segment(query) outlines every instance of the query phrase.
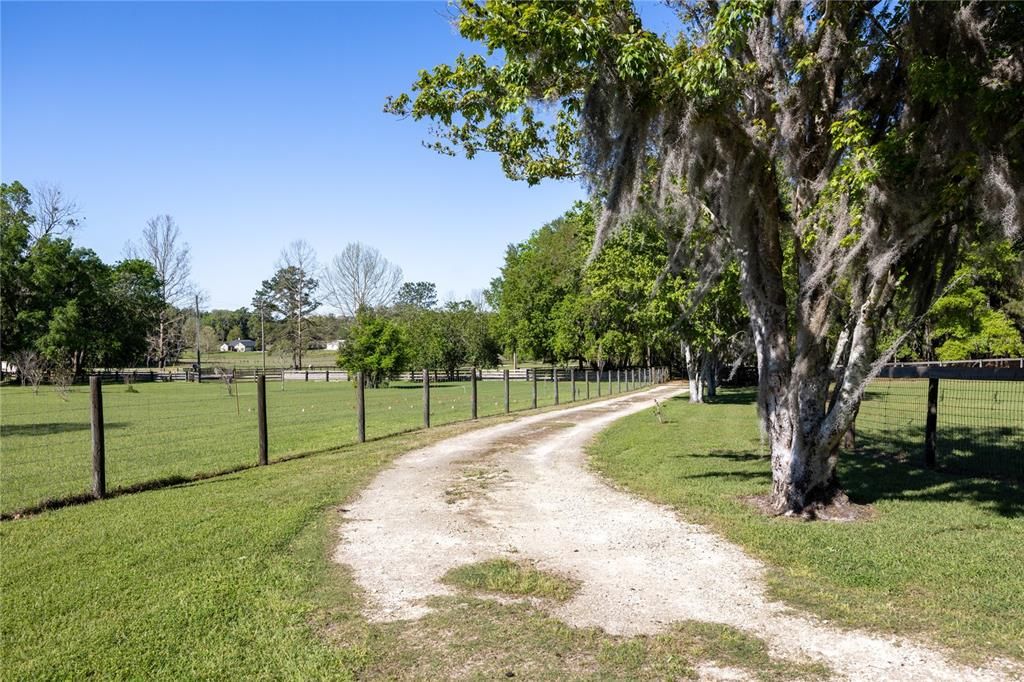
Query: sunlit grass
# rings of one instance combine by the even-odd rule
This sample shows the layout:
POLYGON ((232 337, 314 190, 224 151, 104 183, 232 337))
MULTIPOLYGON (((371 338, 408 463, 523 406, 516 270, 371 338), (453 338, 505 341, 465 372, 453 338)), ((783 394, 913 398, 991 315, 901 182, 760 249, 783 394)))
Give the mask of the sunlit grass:
MULTIPOLYGON (((136 383, 130 392, 126 385, 110 384, 103 387, 107 485, 112 490, 155 480, 215 473, 255 464, 258 453, 256 384, 249 382, 237 383, 231 395, 221 382, 190 383, 136 383)), ((76 386, 63 398, 46 386, 36 394, 27 387, 0 388, 0 512, 7 513, 54 499, 85 493, 91 487, 91 436, 88 386, 76 386)), ((267 383, 268 437, 271 460, 332 448, 354 442, 357 434, 355 388, 351 382, 276 381, 267 383)), ((365 390, 367 437, 372 439, 420 428, 423 424, 423 392, 420 384, 391 383, 388 387, 365 390)), ((431 423, 434 427, 471 418, 471 390, 469 381, 432 383, 431 390, 431 423)), ((478 381, 478 417, 504 414, 503 381, 478 381)), ((532 381, 510 381, 510 410, 516 412, 533 408, 532 381)), ((537 407, 555 405, 554 386, 549 380, 537 382, 537 407)), ((560 381, 559 402, 571 401, 570 383, 560 381)), ((585 384, 577 384, 577 399, 586 398, 585 384)))

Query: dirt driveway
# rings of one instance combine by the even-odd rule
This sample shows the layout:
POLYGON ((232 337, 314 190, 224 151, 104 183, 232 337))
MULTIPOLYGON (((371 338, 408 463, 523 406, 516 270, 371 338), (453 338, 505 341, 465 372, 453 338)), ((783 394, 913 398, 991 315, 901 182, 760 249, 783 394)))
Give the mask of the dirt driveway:
POLYGON ((971 669, 954 664, 940 651, 918 642, 859 631, 842 630, 769 599, 764 592, 764 566, 705 528, 684 522, 674 511, 615 489, 587 468, 583 447, 599 431, 625 415, 648 409, 655 429, 654 402, 682 393, 678 387, 664 386, 595 403, 544 413, 473 431, 406 454, 378 476, 346 512, 335 560, 350 567, 367 595, 367 617, 380 621, 415 619, 426 613, 425 598, 454 592, 439 579, 453 567, 499 557, 535 561, 538 567, 580 580, 580 592, 565 604, 549 607, 552 614, 573 626, 597 626, 614 635, 654 634, 681 620, 708 621, 730 625, 765 639, 774 654, 788 659, 825 661, 841 680, 1009 680, 1022 673, 1005 662, 993 662, 988 669, 971 669))

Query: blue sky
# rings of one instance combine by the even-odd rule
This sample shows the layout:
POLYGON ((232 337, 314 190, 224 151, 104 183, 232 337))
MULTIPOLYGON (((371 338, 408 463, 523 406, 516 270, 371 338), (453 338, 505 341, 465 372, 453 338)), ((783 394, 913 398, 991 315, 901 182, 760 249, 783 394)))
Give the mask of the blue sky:
POLYGON ((533 188, 506 180, 493 156, 469 161, 440 156, 420 146, 427 126, 382 114, 385 96, 405 91, 418 72, 472 47, 453 33, 444 3, 2 3, 2 119, 0 123, 0 172, 4 181, 58 183, 81 206, 85 220, 74 240, 111 262, 121 258, 126 241, 137 239, 147 218, 167 212, 175 218, 193 251, 193 278, 208 297, 208 307, 247 306, 261 280, 270 277, 282 246, 300 237, 312 244, 323 262, 357 239, 376 247, 404 270, 406 279, 435 281, 442 296, 465 297, 497 275, 506 243, 520 240, 585 195, 577 183, 549 183, 533 188))

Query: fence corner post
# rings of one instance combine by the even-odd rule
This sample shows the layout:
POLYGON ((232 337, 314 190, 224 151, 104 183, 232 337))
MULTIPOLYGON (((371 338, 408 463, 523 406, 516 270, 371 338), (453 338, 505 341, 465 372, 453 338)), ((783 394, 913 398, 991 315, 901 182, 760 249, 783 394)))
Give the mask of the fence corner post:
POLYGON ((430 377, 428 369, 423 369, 422 372, 423 394, 423 422, 424 428, 430 428, 430 377))
POLYGON ((938 378, 929 378, 928 389, 925 437, 925 465, 928 469, 936 467, 937 423, 937 411, 939 380, 938 378))
POLYGON ((357 439, 360 444, 366 441, 365 398, 365 378, 363 370, 356 373, 356 393, 357 421, 357 439))
POLYGON ((528 370, 532 376, 532 409, 536 409, 538 405, 538 394, 537 377, 537 373, 535 369, 531 370, 528 370))
POLYGON ((553 381, 553 386, 554 404, 557 406, 560 402, 559 389, 558 374, 558 370, 555 366, 552 371, 553 381))
POLYGON ((265 374, 257 374, 257 407, 258 429, 258 465, 268 465, 268 437, 267 418, 265 374))
POLYGON ((102 392, 102 381, 100 376, 92 375, 89 380, 90 385, 91 407, 92 455, 92 467, 93 493, 96 498, 101 499, 106 496, 105 475, 105 446, 102 392))

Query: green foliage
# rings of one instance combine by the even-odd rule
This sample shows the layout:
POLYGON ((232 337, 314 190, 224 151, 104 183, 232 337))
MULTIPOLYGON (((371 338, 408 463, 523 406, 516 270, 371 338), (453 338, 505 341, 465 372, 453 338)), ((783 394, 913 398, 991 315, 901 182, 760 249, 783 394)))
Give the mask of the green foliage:
POLYGON ((681 337, 707 350, 718 349, 747 325, 747 317, 739 299, 738 268, 731 265, 703 301, 682 319, 680 314, 698 283, 697 272, 668 275, 668 244, 650 220, 636 219, 608 241, 595 259, 586 264, 595 229, 592 205, 580 203, 562 217, 536 231, 527 241, 509 247, 501 277, 493 282, 488 298, 497 311, 495 324, 499 338, 507 349, 521 351, 538 359, 580 363, 625 365, 671 358, 681 337))
POLYGON ((664 41, 642 27, 631 3, 624 0, 588 0, 584 2, 530 2, 461 0, 458 28, 464 38, 481 43, 490 55, 500 50, 504 61, 496 67, 483 55, 459 55, 452 65, 441 64, 429 71, 421 71, 413 87, 416 97, 404 94, 388 99, 385 110, 396 115, 437 121, 435 150, 451 155, 460 150, 470 159, 481 151, 498 152, 506 176, 534 184, 545 178, 575 177, 579 172, 578 121, 584 91, 598 80, 596 64, 605 59, 615 66, 613 77, 636 85, 634 105, 657 98, 657 86, 670 51, 664 41))
POLYGON ((210 327, 217 340, 222 343, 236 338, 259 339, 259 309, 256 310, 255 316, 244 306, 235 310, 216 309, 205 312, 201 315, 202 325, 210 327))
POLYGON ((302 363, 302 353, 305 349, 309 339, 308 316, 320 306, 320 302, 314 297, 319 285, 318 280, 295 265, 280 267, 270 280, 264 280, 254 296, 252 306, 258 312, 263 309, 265 316, 275 322, 282 322, 283 333, 278 340, 292 350, 293 367, 300 367, 302 363))
POLYGON ((129 259, 112 266, 103 263, 91 250, 75 247, 71 240, 45 236, 31 242, 28 231, 34 221, 28 210, 32 203, 30 194, 19 182, 0 185, 0 248, 2 252, 0 283, 3 293, 0 316, 3 333, 2 355, 7 358, 20 351, 36 351, 53 367, 70 370, 77 375, 92 365, 118 367, 137 363, 144 358, 147 347, 147 335, 152 331, 160 304, 158 280, 153 266, 143 260, 129 259))
POLYGON ((5 358, 10 358, 12 354, 31 345, 31 334, 19 324, 18 315, 30 293, 27 283, 29 273, 25 263, 30 237, 30 229, 35 220, 30 213, 31 197, 27 189, 19 182, 0 184, 0 287, 2 291, 0 298, 0 327, 2 334, 0 353, 5 358))
POLYGON ((492 283, 489 295, 491 305, 497 309, 495 329, 499 342, 509 351, 527 355, 540 360, 548 360, 566 355, 555 351, 556 322, 553 313, 566 297, 577 290, 589 244, 593 237, 593 210, 589 204, 579 203, 563 216, 537 230, 526 241, 508 247, 500 278, 492 283))
POLYGON ((410 363, 414 368, 444 369, 447 377, 454 380, 457 369, 468 365, 476 367, 493 367, 499 364, 500 347, 492 332, 491 325, 492 315, 479 309, 470 301, 450 302, 439 310, 403 305, 394 308, 409 340, 412 352, 410 363))
POLYGON ((404 309, 408 308, 428 310, 434 308, 437 304, 437 294, 436 285, 432 282, 419 281, 417 282, 404 282, 398 292, 394 305, 396 309, 404 309))
POLYGON ((385 381, 410 368, 412 352, 404 330, 394 321, 363 308, 357 314, 356 321, 345 344, 339 349, 337 364, 352 374, 363 372, 367 385, 375 388, 383 385, 385 381))
POLYGON ((1014 303, 1024 300, 1024 260, 1020 251, 1004 239, 976 245, 968 251, 965 262, 955 274, 952 287, 935 302, 926 319, 927 345, 933 348, 938 360, 958 360, 991 357, 1015 357, 1024 355, 1024 324, 1016 326, 1013 319, 1014 303))

